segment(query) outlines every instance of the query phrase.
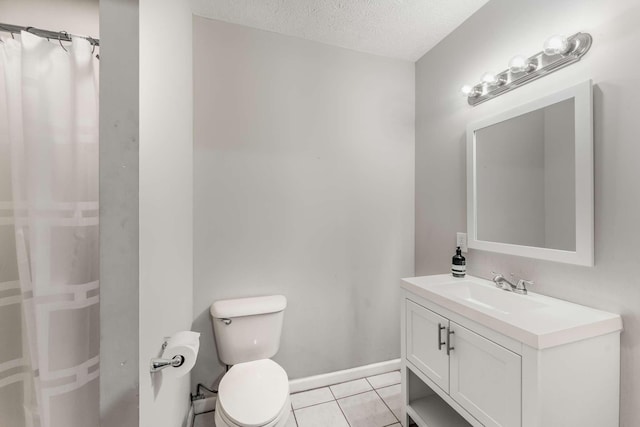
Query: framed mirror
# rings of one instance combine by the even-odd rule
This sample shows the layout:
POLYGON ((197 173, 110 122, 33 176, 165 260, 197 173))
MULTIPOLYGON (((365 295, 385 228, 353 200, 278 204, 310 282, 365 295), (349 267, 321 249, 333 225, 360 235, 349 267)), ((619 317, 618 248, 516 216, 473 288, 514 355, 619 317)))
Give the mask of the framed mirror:
POLYGON ((468 247, 476 249, 573 264, 592 266, 594 261, 593 140, 592 83, 588 81, 497 115, 470 124, 467 129, 467 197, 468 247))

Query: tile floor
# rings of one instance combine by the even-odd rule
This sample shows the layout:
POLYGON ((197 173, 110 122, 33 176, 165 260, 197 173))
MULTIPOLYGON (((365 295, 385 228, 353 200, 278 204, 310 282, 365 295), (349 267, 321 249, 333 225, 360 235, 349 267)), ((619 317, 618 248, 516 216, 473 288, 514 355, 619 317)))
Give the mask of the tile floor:
MULTIPOLYGON (((287 423, 286 427, 399 427, 401 398, 400 391, 400 371, 393 371, 384 374, 368 377, 313 390, 291 394, 292 412, 287 423)), ((194 427, 213 427, 213 413, 196 416, 194 427)))

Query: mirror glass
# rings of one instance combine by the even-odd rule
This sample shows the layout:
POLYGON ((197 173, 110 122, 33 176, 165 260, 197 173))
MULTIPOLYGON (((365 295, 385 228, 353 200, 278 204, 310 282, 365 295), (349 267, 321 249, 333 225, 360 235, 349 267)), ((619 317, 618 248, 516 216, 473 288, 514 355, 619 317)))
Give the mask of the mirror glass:
POLYGON ((485 127, 475 130, 476 168, 476 236, 478 240, 569 251, 576 251, 575 114, 575 102, 573 97, 485 127))
POLYGON ((532 258, 590 266, 594 265, 593 132, 593 90, 591 81, 587 81, 495 115, 470 123, 467 128, 467 228, 469 248, 532 258))

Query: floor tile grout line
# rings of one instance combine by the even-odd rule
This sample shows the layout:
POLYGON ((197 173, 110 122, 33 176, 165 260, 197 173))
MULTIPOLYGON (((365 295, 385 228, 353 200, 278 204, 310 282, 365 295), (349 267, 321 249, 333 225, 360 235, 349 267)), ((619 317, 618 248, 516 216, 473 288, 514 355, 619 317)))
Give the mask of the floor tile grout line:
MULTIPOLYGON (((380 374, 372 375, 368 377, 364 377, 356 378, 352 380, 344 381, 338 383, 326 385, 305 390, 294 393, 291 393, 291 395, 294 395, 308 392, 324 388, 330 388, 330 387, 350 382, 357 381, 363 379, 367 381, 373 389, 374 387, 368 379, 369 378, 387 374, 394 372, 399 372, 399 370, 394 370, 386 372, 380 374)), ((391 385, 400 384, 398 383, 393 383, 379 388, 382 388, 391 385)))
POLYGON ((387 384, 381 385, 383 386, 375 387, 372 384, 372 388, 375 390, 381 389, 393 386, 400 384, 402 383, 400 382, 394 382, 396 383, 387 384))
POLYGON ((336 399, 336 401, 338 401, 352 397, 367 393, 374 391, 376 390, 372 389, 370 390, 368 390, 361 392, 346 396, 336 399))
POLYGON ((296 427, 298 427, 297 416, 296 418, 295 411, 294 412, 293 407, 291 412, 294 418, 294 420, 296 427))
POLYGON ((327 403, 331 403, 329 402, 334 401, 336 400, 334 397, 334 399, 316 403, 314 404, 309 405, 300 407, 298 408, 292 408, 293 412, 294 411, 300 410, 320 405, 327 403))
POLYGON ((374 390, 376 389, 383 388, 394 385, 399 384, 400 384, 400 381, 396 383, 388 384, 379 387, 375 387, 371 382, 369 379, 375 377, 388 374, 395 372, 399 372, 399 370, 394 370, 388 372, 376 375, 373 375, 369 377, 365 377, 366 381, 367 380, 374 390))
POLYGON ((330 393, 331 392, 334 397, 335 401, 345 420, 348 426, 351 427, 351 425, 338 400, 338 399, 335 398, 335 395, 329 386, 330 393))
POLYGON ((327 387, 339 386, 340 385, 358 381, 363 380, 364 380, 367 382, 368 382, 367 377, 361 377, 352 380, 344 381, 337 383, 328 385, 327 387))
POLYGON ((296 410, 297 411, 302 410, 334 402, 336 403, 342 413, 345 420, 349 426, 351 426, 350 425, 339 404, 338 400, 334 398, 335 399, 327 401, 314 404, 302 407, 296 409, 292 409, 292 411, 296 420, 296 425, 297 423, 297 417, 295 417, 296 410))
MULTIPOLYGON (((378 392, 375 388, 374 390, 375 392, 382 401, 384 405, 388 408, 391 413, 398 422, 400 421, 393 411, 392 411, 390 407, 384 399, 378 392)), ((391 425, 396 423, 391 423, 393 424, 388 424, 391 425)))
MULTIPOLYGON (((333 393, 333 389, 332 391, 329 385, 330 390, 334 396, 336 400, 337 400, 353 396, 361 394, 374 390, 372 386, 370 384, 366 379, 367 378, 361 378, 359 379, 364 379, 371 388, 370 390, 366 390, 355 393, 339 397, 341 398, 335 397, 335 393, 333 393)), ((358 380, 353 380, 356 381, 358 380)))
POLYGON ((376 388, 373 390, 379 390, 388 388, 399 385, 402 383, 400 382, 392 384, 382 386, 382 387, 376 388))
MULTIPOLYGON (((396 420, 398 419, 384 400, 379 394, 377 390, 369 380, 368 377, 363 377, 348 381, 344 381, 340 383, 332 384, 291 394, 293 395, 308 392, 325 388, 329 389, 333 399, 328 401, 316 403, 314 404, 294 409, 292 404, 292 410, 297 427, 298 425, 296 411, 313 407, 332 402, 335 401, 349 427, 351 426, 340 404, 340 400, 374 391, 396 420), (364 379, 370 386, 372 390, 368 390, 350 395, 344 396, 340 398, 336 398, 331 386, 337 385, 360 380, 360 379, 364 379)), ((389 384, 379 387, 379 389, 393 386, 401 383, 392 383, 394 384, 389 384)), ((384 375, 395 371, 396 370, 372 376, 384 375)), ((397 423, 395 422, 384 427, 388 427, 397 423)))
MULTIPOLYGON (((328 388, 331 393, 333 397, 333 400, 338 401, 338 400, 362 394, 375 390, 372 386, 371 390, 367 390, 360 392, 340 397, 341 398, 336 398, 335 395, 331 389, 329 385, 328 386, 319 388, 310 390, 307 391, 318 390, 324 388, 328 388)), ((293 408, 293 406, 292 405, 292 410, 298 410, 330 402, 330 399, 329 401, 325 401, 316 403, 310 405, 304 406, 297 408, 293 408)), ((299 393, 303 393, 305 392, 301 392, 299 393)), ((365 379, 367 378, 362 378, 365 379)), ((397 384, 392 384, 395 385, 397 384)))
MULTIPOLYGON (((338 399, 337 400, 338 405, 342 411, 342 407, 340 405, 340 400, 343 400, 349 397, 355 396, 367 393, 374 392, 377 397, 381 400, 387 409, 391 414, 394 417, 395 421, 389 424, 387 424, 382 427, 388 427, 393 425, 399 423, 399 421, 393 412, 390 408, 386 403, 383 398, 379 395, 375 389, 372 389, 367 391, 355 394, 351 396, 345 396, 344 398, 338 399)), ((347 419, 348 424, 349 422, 343 410, 343 415, 345 415, 345 419, 347 419)))
POLYGON ((291 393, 292 396, 295 395, 313 391, 325 388, 329 388, 335 386, 351 382, 357 381, 363 379, 367 381, 368 383, 367 377, 360 377, 362 378, 357 378, 352 380, 340 382, 340 383, 331 384, 313 388, 293 393, 291 393))
POLYGON ((366 379, 366 380, 372 388, 372 389, 376 390, 375 389, 371 383, 371 380, 370 382, 368 377, 364 379, 366 379))

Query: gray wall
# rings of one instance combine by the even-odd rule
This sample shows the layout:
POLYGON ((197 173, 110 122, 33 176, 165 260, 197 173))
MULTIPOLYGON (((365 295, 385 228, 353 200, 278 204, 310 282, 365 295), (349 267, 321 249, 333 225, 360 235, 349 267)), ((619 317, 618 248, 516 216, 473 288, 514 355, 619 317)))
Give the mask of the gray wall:
POLYGON ((554 1, 520 0, 492 0, 416 63, 416 274, 423 275, 448 272, 456 231, 466 230, 465 130, 467 123, 505 110, 588 79, 594 80, 595 175, 595 267, 591 268, 567 265, 471 250, 467 259, 469 273, 488 278, 491 270, 514 273, 537 281, 533 291, 622 314, 625 330, 622 335, 621 427, 640 426, 640 298, 640 284, 636 275, 640 267, 640 251, 637 246, 640 235, 640 195, 637 184, 640 179, 638 132, 640 88, 639 59, 634 54, 640 41, 640 4, 635 0, 558 0, 554 1), (519 52, 529 54, 540 51, 542 42, 554 33, 572 33, 585 30, 594 36, 594 46, 581 62, 477 107, 469 107, 457 89, 464 83, 474 83, 485 70, 498 71, 504 69, 510 57, 519 52))
POLYGON ((99 0, 0 0, 0 22, 15 25, 36 27, 56 31, 63 30, 70 33, 91 35, 95 37, 99 36, 99 0))
POLYGON ((100 418, 102 427, 138 427, 138 390, 139 292, 138 243, 139 215, 138 211, 139 131, 139 70, 138 59, 139 47, 138 0, 101 0, 100 5, 101 34, 100 89, 100 217, 101 340, 100 418))
POLYGON ((275 360, 283 365, 292 379, 397 358, 399 353, 398 279, 414 274, 414 63, 374 56, 231 24, 196 17, 194 36, 195 114, 194 187, 194 330, 202 332, 199 360, 193 372, 193 382, 211 383, 221 371, 213 340, 209 306, 216 299, 282 293, 288 298, 281 348, 275 360))

